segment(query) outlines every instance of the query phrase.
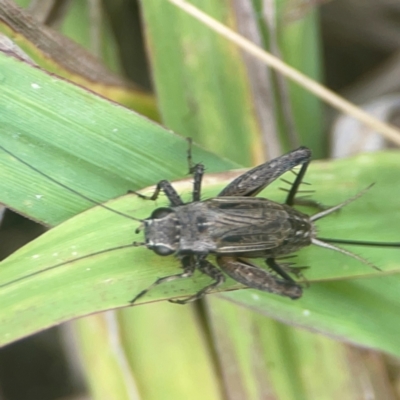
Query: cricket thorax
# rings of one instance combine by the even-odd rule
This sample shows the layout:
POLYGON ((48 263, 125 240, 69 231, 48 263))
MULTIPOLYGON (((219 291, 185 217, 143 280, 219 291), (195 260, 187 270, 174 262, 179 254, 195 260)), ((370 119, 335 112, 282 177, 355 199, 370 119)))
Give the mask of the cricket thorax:
POLYGON ((216 252, 217 250, 217 244, 212 235, 213 230, 215 229, 216 217, 215 213, 208 205, 207 201, 203 202, 195 202, 175 208, 179 220, 181 225, 181 230, 179 250, 179 254, 193 254, 204 255, 216 252))

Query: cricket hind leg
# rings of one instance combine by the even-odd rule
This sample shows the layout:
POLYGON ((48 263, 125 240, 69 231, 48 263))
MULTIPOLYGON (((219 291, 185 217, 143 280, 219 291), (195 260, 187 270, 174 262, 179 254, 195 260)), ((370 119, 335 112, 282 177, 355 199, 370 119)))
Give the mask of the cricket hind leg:
POLYGON ((225 282, 225 278, 221 271, 217 268, 210 262, 203 258, 198 260, 198 270, 203 273, 207 275, 213 279, 213 282, 202 289, 194 295, 185 299, 181 300, 169 300, 171 303, 184 304, 198 300, 211 291, 225 282))
POLYGON ((157 279, 154 283, 136 295, 129 303, 132 305, 140 298, 142 297, 151 290, 155 287, 163 283, 168 282, 175 281, 173 280, 188 278, 192 276, 194 272, 196 266, 195 261, 192 256, 184 256, 181 260, 183 271, 182 273, 168 276, 157 279))
MULTIPOLYGON (((284 179, 280 179, 284 182, 292 186, 290 189, 279 188, 289 193, 284 203, 290 206, 296 205, 301 206, 306 206, 315 208, 321 211, 326 210, 328 207, 317 201, 312 199, 306 198, 300 198, 295 196, 300 193, 299 188, 301 184, 310 184, 302 181, 307 170, 309 163, 309 161, 302 165, 301 169, 300 169, 299 173, 292 171, 296 176, 295 180, 293 183, 284 179)), ((314 193, 313 189, 308 191, 301 191, 301 193, 314 193)))
MULTIPOLYGON (((269 258, 265 260, 265 261, 269 268, 275 272, 283 278, 291 282, 295 282, 289 274, 293 275, 298 279, 302 279, 302 281, 307 282, 302 272, 310 267, 306 266, 291 266, 295 263, 286 262, 282 263, 279 263, 275 260, 277 259, 269 258)), ((294 256, 289 256, 287 257, 280 257, 278 260, 280 261, 294 256)))
POLYGON ((265 261, 269 268, 274 271, 279 275, 286 280, 290 282, 295 283, 295 282, 286 271, 288 270, 276 262, 274 258, 267 258, 265 261))
POLYGON ((296 175, 295 181, 293 182, 286 198, 285 203, 286 204, 290 206, 293 206, 295 202, 295 197, 298 191, 306 172, 309 164, 311 160, 309 160, 303 164, 302 165, 300 171, 296 175))
POLYGON ((288 276, 289 279, 280 279, 269 272, 253 264, 246 260, 232 257, 218 257, 217 262, 222 271, 238 282, 243 284, 248 287, 276 294, 294 299, 300 298, 302 294, 302 288, 288 276))
MULTIPOLYGON (((220 192, 218 196, 246 196, 251 197, 255 196, 273 181, 286 172, 301 164, 304 165, 309 163, 311 159, 311 151, 305 147, 301 147, 293 151, 256 167, 236 178, 220 192)), ((291 189, 288 196, 289 200, 295 195, 302 178, 302 175, 295 187, 291 189)), ((306 166, 303 173, 304 176, 306 166)))

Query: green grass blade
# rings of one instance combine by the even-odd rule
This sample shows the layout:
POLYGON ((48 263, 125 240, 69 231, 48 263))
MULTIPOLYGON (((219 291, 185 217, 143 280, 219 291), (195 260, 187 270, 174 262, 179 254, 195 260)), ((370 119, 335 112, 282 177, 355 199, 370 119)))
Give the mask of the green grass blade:
POLYGON ((101 313, 77 320, 73 326, 76 334, 76 344, 79 345, 79 353, 87 383, 91 391, 91 397, 95 400, 107 400, 111 398, 121 400, 139 399, 137 384, 124 354, 123 345, 118 327, 118 320, 116 311, 115 312, 101 313))
POLYGON ((130 361, 133 373, 137 380, 141 395, 146 399, 152 400, 165 398, 198 400, 207 399, 217 400, 222 398, 218 373, 218 367, 215 363, 214 355, 208 341, 196 305, 181 307, 164 302, 131 309, 124 309, 120 316, 121 332, 127 357, 130 361))
MULTIPOLYGON (((251 165, 264 159, 264 149, 260 146, 261 132, 252 102, 252 94, 241 51, 234 45, 222 38, 197 21, 166 1, 143 1, 142 5, 145 22, 147 43, 151 59, 158 100, 163 120, 166 125, 178 133, 188 135, 207 147, 244 165, 251 165)), ((192 2, 214 17, 231 25, 236 25, 232 5, 225 1, 213 2, 200 0, 192 2)))
MULTIPOLYGON (((179 263, 172 257, 163 258, 144 248, 128 247, 135 240, 141 241, 141 236, 134 234, 136 223, 99 207, 95 207, 71 219, 19 250, 0 264, 0 278, 1 316, 3 323, 0 329, 0 339, 3 343, 55 324, 65 320, 105 309, 126 306, 129 300, 159 277, 177 273, 179 263), (111 251, 106 250, 123 245, 128 248, 111 251)), ((365 155, 352 160, 318 163, 311 166, 309 179, 317 190, 316 199, 335 204, 352 195, 379 175, 379 183, 362 198, 348 206, 339 213, 319 222, 324 235, 370 240, 399 241, 397 229, 387 222, 400 219, 397 202, 400 185, 395 185, 399 160, 395 152, 375 155, 365 155), (353 172, 343 179, 343 170, 348 170, 350 164, 353 172), (357 176, 357 185, 353 176, 357 176)), ((362 254, 381 268, 384 272, 378 272, 348 257, 315 246, 301 251, 295 264, 312 266, 304 273, 311 284, 311 289, 305 289, 305 300, 312 303, 315 289, 319 294, 315 302, 320 305, 325 304, 327 312, 335 306, 335 301, 322 301, 314 281, 328 281, 361 277, 375 277, 378 281, 386 274, 396 274, 400 271, 399 258, 399 249, 363 249, 362 254)), ((142 301, 152 301, 192 294, 209 283, 209 278, 201 276, 168 284, 153 290, 142 301)), ((152 202, 146 202, 133 195, 127 195, 105 204, 110 207, 139 218, 149 217, 155 206, 152 202)), ((297 310, 303 299, 298 302, 273 297, 278 310, 276 315, 287 322, 291 322, 291 310, 297 310)), ((256 299, 252 303, 260 304, 261 299, 267 299, 260 309, 270 310, 269 296, 257 291, 256 299)), ((276 182, 264 194, 281 201, 284 194, 276 194, 280 182, 276 182)), ((175 185, 179 193, 190 195, 191 179, 175 185)), ((210 197, 225 185, 212 186, 206 179, 204 197, 210 197)), ((246 303, 253 298, 249 291, 242 291, 228 296, 244 298, 246 303)), ((229 279, 223 289, 231 289, 240 287, 229 279)), ((343 322, 332 320, 335 324, 345 326, 348 316, 342 313, 343 322)), ((360 298, 351 300, 354 307, 364 301, 360 298)), ((340 288, 348 283, 336 283, 340 288)), ((156 206, 165 204, 161 199, 156 206)))
MULTIPOLYGON (((100 202, 155 183, 161 179, 175 179, 186 175, 188 168, 186 157, 187 142, 156 124, 137 114, 94 95, 83 89, 0 53, 0 144, 31 165, 77 191, 100 202)), ((92 207, 91 203, 55 184, 15 159, 0 149, 0 202, 32 219, 54 226, 85 209, 92 207)), ((209 171, 223 170, 235 165, 198 149, 197 157, 206 164, 209 171)))
POLYGON ((398 274, 394 276, 377 276, 366 279, 361 279, 339 282, 312 283, 302 298, 298 301, 290 303, 284 299, 264 293, 252 291, 240 291, 236 293, 227 293, 223 296, 238 304, 244 305, 258 312, 283 322, 308 328, 326 334, 339 340, 361 346, 380 350, 398 357, 400 356, 400 342, 398 333, 400 328, 398 314, 400 307, 398 295, 400 288, 400 278, 398 274))
POLYGON ((364 383, 354 377, 354 366, 348 362, 351 354, 348 347, 329 338, 285 325, 243 307, 239 307, 233 302, 224 301, 220 298, 208 297, 208 313, 211 321, 212 335, 219 357, 223 379, 230 398, 241 398, 251 400, 257 400, 264 397, 291 400, 308 400, 312 399, 325 400, 338 398, 352 400, 357 392, 363 388, 364 383), (331 378, 334 370, 334 379, 331 378))

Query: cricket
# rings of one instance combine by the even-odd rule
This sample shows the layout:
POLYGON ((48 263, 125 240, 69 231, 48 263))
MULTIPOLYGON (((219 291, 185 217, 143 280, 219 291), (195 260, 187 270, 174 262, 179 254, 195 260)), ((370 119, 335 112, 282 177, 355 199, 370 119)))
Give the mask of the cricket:
POLYGON ((192 159, 191 140, 189 139, 188 159, 189 173, 193 175, 192 201, 185 203, 169 181, 162 180, 157 184, 153 194, 149 197, 134 191, 141 199, 155 201, 161 192, 168 198, 169 206, 155 209, 149 217, 143 220, 127 215, 104 205, 70 188, 29 164, 3 147, 1 149, 36 172, 77 195, 96 205, 140 223, 135 233, 144 232, 144 242, 134 242, 132 246, 143 246, 161 256, 175 256, 183 272, 160 278, 129 301, 130 306, 156 286, 178 279, 190 278, 197 270, 211 278, 211 283, 193 295, 187 298, 168 301, 179 304, 185 304, 199 299, 214 290, 225 282, 225 274, 247 287, 295 299, 301 298, 303 291, 301 283, 294 278, 301 276, 302 267, 294 267, 285 260, 301 249, 312 244, 345 254, 375 269, 379 269, 367 260, 331 243, 367 246, 400 247, 400 243, 374 242, 320 238, 315 225, 316 221, 342 208, 362 196, 372 185, 338 205, 328 208, 323 208, 315 201, 296 198, 311 159, 311 151, 306 147, 301 147, 288 153, 249 170, 232 181, 215 198, 201 199, 201 186, 205 168, 202 163, 193 164, 192 159), (285 181, 291 185, 283 204, 261 197, 255 197, 272 182, 297 166, 301 167, 293 183, 285 181), (317 213, 310 216, 297 210, 292 206, 306 204, 320 208, 317 213), (253 263, 251 259, 264 259, 266 266, 266 270, 253 263), (217 266, 207 259, 210 255, 215 257, 217 266))

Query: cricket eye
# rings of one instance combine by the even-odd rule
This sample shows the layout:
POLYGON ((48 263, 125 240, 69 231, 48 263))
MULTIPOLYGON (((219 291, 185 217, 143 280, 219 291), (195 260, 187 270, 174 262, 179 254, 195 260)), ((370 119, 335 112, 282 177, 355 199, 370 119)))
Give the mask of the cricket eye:
POLYGON ((162 245, 155 245, 157 246, 153 246, 152 249, 155 253, 161 256, 167 256, 173 254, 175 251, 169 247, 162 245))
POLYGON ((150 219, 161 219, 163 218, 172 212, 173 211, 169 208, 164 207, 160 208, 159 208, 152 212, 150 219))

